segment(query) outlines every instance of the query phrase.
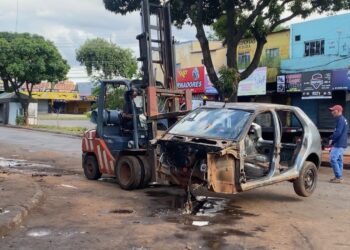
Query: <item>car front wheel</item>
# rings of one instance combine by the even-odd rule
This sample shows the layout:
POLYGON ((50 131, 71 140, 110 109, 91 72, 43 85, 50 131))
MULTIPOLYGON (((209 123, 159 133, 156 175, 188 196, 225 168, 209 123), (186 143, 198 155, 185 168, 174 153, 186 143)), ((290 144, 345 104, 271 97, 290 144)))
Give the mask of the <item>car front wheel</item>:
POLYGON ((294 179, 293 186, 295 191, 299 196, 306 197, 310 196, 314 191, 316 187, 317 182, 318 172, 316 165, 312 162, 308 161, 306 161, 303 166, 299 174, 299 176, 295 181, 294 179))

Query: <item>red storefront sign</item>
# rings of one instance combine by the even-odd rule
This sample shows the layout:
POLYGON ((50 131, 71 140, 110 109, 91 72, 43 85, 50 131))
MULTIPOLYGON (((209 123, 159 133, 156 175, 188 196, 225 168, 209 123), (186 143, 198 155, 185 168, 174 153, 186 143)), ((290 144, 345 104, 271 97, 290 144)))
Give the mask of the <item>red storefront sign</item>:
POLYGON ((204 93, 205 91, 205 75, 204 66, 199 66, 201 67, 195 67, 180 69, 177 70, 176 76, 177 82, 176 80, 176 85, 178 89, 190 89, 194 93, 204 93))

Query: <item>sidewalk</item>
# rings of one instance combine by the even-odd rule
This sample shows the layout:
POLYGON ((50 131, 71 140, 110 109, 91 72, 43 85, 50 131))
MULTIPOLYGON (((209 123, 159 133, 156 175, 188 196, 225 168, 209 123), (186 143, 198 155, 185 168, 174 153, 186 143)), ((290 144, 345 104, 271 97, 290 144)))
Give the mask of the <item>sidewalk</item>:
POLYGON ((23 220, 27 217, 31 210, 32 210, 40 203, 43 198, 43 193, 39 186, 32 177, 19 174, 0 173, 0 192, 1 196, 0 203, 0 237, 4 236, 17 226, 21 224, 23 220))

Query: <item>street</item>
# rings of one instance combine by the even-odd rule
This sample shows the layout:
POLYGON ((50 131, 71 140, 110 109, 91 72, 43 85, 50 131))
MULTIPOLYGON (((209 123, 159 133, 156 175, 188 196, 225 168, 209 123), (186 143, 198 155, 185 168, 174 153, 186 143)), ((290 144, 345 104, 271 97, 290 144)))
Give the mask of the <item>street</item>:
MULTIPOLYGON (((174 187, 156 186, 134 191, 121 190, 113 178, 104 177, 97 181, 89 181, 84 177, 81 165, 81 138, 21 129, 0 127, 0 172, 4 178, 10 177, 38 184, 43 192, 43 198, 36 208, 32 210, 20 226, 16 227, 0 239, 0 249, 188 249, 350 249, 350 241, 348 237, 350 230, 350 170, 345 170, 344 183, 340 184, 329 183, 332 173, 330 168, 320 167, 317 190, 311 197, 301 198, 295 194, 291 183, 287 182, 276 184, 233 196, 216 197, 200 204, 193 215, 184 214, 183 208, 186 197, 184 190, 174 187), (28 160, 19 164, 17 160, 28 160)), ((14 196, 5 201, 0 192, 0 199, 10 207, 18 197, 14 196)), ((5 185, 1 190, 7 190, 5 185)))

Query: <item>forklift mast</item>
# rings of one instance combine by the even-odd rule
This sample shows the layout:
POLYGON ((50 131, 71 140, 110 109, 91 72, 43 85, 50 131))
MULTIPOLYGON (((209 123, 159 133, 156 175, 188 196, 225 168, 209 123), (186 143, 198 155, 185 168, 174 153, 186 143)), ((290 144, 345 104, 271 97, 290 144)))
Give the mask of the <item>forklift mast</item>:
POLYGON ((164 112, 171 116, 176 116, 180 109, 180 99, 185 101, 187 110, 191 110, 191 105, 192 93, 189 91, 177 90, 176 85, 175 62, 174 45, 174 41, 171 30, 171 22, 170 5, 169 1, 160 5, 149 3, 149 0, 143 0, 141 9, 142 29, 142 33, 136 37, 139 41, 140 56, 137 60, 142 62, 143 81, 143 86, 147 89, 146 98, 146 115, 151 120, 161 119, 161 117, 167 116, 164 112), (157 64, 162 71, 164 76, 162 83, 156 81, 155 64, 157 64), (160 115, 158 108, 158 100, 163 97, 166 98, 165 108, 160 115))
POLYGON ((143 79, 145 86, 156 86, 155 74, 153 64, 158 64, 162 70, 164 74, 163 86, 165 89, 172 90, 176 89, 175 61, 174 48, 174 40, 172 36, 171 27, 170 4, 169 2, 162 5, 151 4, 148 0, 143 0, 142 3, 141 15, 142 21, 142 34, 136 37, 139 40, 140 56, 138 60, 142 62, 143 79), (155 16, 155 23, 151 25, 151 15, 155 16))

